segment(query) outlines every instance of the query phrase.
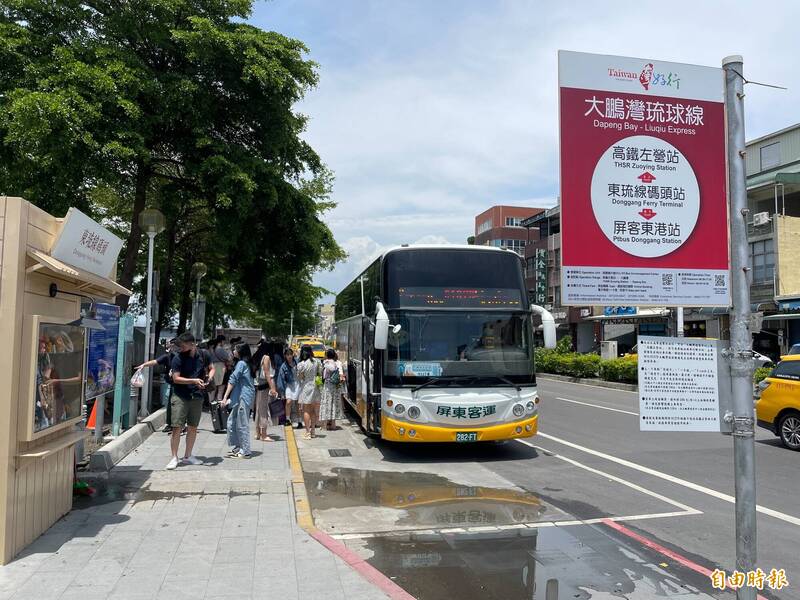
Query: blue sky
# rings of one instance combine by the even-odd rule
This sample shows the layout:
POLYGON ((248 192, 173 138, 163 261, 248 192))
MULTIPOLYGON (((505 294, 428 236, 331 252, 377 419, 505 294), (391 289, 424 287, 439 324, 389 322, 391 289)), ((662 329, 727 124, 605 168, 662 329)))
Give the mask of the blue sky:
POLYGON ((558 195, 557 49, 653 58, 716 66, 727 54, 743 54, 746 77, 790 87, 788 92, 747 85, 746 118, 748 140, 800 121, 800 85, 796 85, 800 45, 794 26, 800 19, 800 3, 719 2, 573 2, 413 0, 274 0, 256 3, 251 23, 304 41, 310 50, 309 57, 319 63, 320 83, 297 108, 312 118, 305 137, 337 175, 333 196, 338 206, 325 217, 350 259, 332 272, 319 273, 316 282, 337 292, 384 247, 420 241, 462 243, 472 232, 474 215, 494 204, 552 206, 558 195))

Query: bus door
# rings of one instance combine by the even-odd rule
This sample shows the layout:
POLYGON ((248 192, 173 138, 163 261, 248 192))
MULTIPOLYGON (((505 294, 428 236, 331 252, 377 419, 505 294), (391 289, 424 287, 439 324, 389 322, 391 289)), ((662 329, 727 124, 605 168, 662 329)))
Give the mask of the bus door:
POLYGON ((366 412, 364 416, 364 427, 370 433, 378 433, 380 429, 380 408, 381 404, 380 385, 380 378, 376 371, 379 366, 379 361, 375 360, 374 339, 374 325, 366 319, 363 324, 363 338, 362 342, 364 366, 364 389, 366 400, 366 412))

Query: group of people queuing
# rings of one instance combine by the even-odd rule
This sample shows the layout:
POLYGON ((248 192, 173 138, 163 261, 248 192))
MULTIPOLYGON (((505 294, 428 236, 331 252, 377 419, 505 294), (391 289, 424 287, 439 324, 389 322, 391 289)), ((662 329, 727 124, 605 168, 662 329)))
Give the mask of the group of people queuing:
POLYGON ((345 389, 345 373, 335 351, 329 348, 323 361, 316 359, 310 346, 302 346, 298 358, 289 347, 270 356, 270 344, 263 338, 254 352, 241 339, 233 338, 229 344, 224 336, 218 336, 209 342, 198 345, 193 335, 187 332, 170 341, 167 353, 143 364, 137 368, 164 367, 166 383, 171 387, 167 404, 167 430, 171 433, 171 459, 165 468, 174 469, 181 464, 202 464, 201 460, 194 456, 193 451, 204 403, 219 405, 228 411, 226 427, 230 447, 229 458, 251 458, 250 419, 255 419, 256 441, 274 442, 267 430, 270 425, 285 425, 305 429, 304 439, 314 439, 318 426, 330 430, 337 429, 336 420, 343 418, 342 395, 345 389), (185 454, 179 459, 180 437, 186 433, 185 454))

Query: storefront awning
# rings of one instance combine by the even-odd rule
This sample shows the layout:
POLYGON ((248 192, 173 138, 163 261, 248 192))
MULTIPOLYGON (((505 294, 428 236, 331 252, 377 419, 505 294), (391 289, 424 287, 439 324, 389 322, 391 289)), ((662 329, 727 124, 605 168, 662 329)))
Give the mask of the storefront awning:
POLYGON ((36 263, 27 268, 27 272, 48 271, 61 278, 69 280, 74 283, 79 290, 88 295, 93 295, 89 292, 94 292, 98 295, 108 297, 115 295, 131 296, 132 292, 109 278, 103 277, 69 265, 39 250, 29 249, 27 254, 36 263))
POLYGON ((747 190, 752 190, 766 186, 778 184, 791 185, 800 185, 800 164, 794 164, 781 166, 779 171, 769 172, 748 177, 747 182, 747 190))
POLYGON ((598 315, 584 318, 583 321, 600 321, 622 323, 636 322, 648 319, 659 319, 669 316, 671 310, 664 308, 655 308, 653 309, 641 309, 635 314, 630 314, 598 315))
POLYGON ((776 314, 770 315, 763 317, 763 321, 772 321, 787 320, 800 319, 800 313, 780 313, 776 314))

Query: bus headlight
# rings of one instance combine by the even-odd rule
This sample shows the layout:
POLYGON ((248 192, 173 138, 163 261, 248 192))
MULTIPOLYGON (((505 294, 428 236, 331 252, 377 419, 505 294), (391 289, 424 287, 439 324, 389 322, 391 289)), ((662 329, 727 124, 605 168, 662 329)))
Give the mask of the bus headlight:
POLYGON ((514 415, 514 416, 519 417, 523 415, 525 411, 524 405, 520 404, 515 404, 513 407, 512 411, 514 415))
POLYGON ((411 406, 410 408, 409 406, 407 413, 409 418, 414 419, 418 419, 420 416, 421 412, 418 406, 411 406))
POLYGON ((526 408, 529 413, 530 413, 534 412, 535 408, 535 405, 533 401, 528 401, 526 405, 526 408))
POLYGON ((404 405, 400 404, 396 404, 394 408, 395 413, 399 415, 403 414, 405 412, 405 408, 404 405))

